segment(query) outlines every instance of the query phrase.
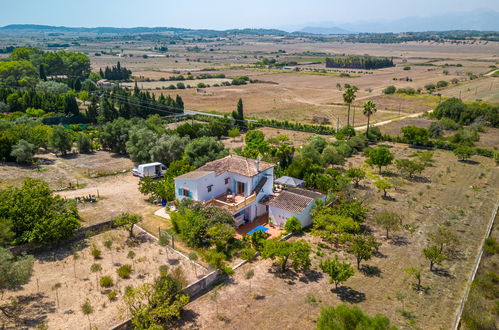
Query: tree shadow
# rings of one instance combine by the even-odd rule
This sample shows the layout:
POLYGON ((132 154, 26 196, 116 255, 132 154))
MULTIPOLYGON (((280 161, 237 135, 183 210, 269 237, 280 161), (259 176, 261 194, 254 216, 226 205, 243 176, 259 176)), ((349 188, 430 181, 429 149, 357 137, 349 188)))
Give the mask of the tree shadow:
POLYGON ((169 265, 177 265, 181 262, 177 259, 172 259, 168 258, 167 261, 169 265))
POLYGON ((300 277, 298 273, 292 269, 288 269, 284 272, 282 271, 280 266, 278 265, 272 265, 268 270, 268 272, 272 274, 278 278, 284 280, 286 280, 289 285, 294 285, 295 281, 299 280, 300 277))
POLYGON ((472 165, 476 165, 481 164, 477 161, 476 161, 468 159, 469 160, 459 160, 459 162, 466 164, 472 165))
POLYGON ((267 297, 264 295, 255 295, 254 298, 256 300, 263 300, 267 297))
POLYGON ((386 177, 398 177, 401 176, 397 173, 389 171, 382 171, 382 173, 381 174, 386 177))
POLYGON ((434 267, 432 271, 435 275, 447 278, 454 279, 455 277, 455 276, 451 274, 448 270, 442 268, 438 268, 434 267))
POLYGON ((355 290, 347 286, 342 286, 331 290, 332 292, 336 294, 341 301, 343 301, 351 303, 359 303, 365 300, 365 294, 361 292, 355 290))
POLYGON ((409 178, 408 177, 409 181, 419 183, 428 183, 432 182, 427 178, 422 176, 413 176, 409 178))
POLYGON ((190 309, 183 309, 181 313, 181 318, 173 323, 172 325, 172 329, 174 328, 178 329, 186 327, 189 325, 189 328, 197 329, 201 328, 200 327, 198 323, 199 314, 194 311, 190 309))
POLYGON ((57 156, 58 158, 65 159, 75 159, 80 157, 80 154, 76 153, 69 153, 65 155, 61 155, 57 156))
POLYGON ((396 246, 404 246, 409 245, 412 243, 406 238, 408 237, 402 236, 392 236, 391 239, 391 244, 392 244, 396 246))
POLYGON ((360 268, 360 272, 362 272, 365 276, 370 277, 381 277, 381 271, 379 267, 375 266, 368 265, 364 265, 360 268))
POLYGON ((386 196, 383 195, 382 198, 383 200, 395 202, 397 200, 393 197, 388 195, 386 196))
POLYGON ((383 259, 388 257, 388 256, 379 251, 378 251, 373 254, 373 255, 378 258, 383 258, 383 259))
POLYGON ((304 275, 299 278, 300 282, 307 283, 307 284, 311 282, 317 282, 325 276, 322 274, 324 273, 313 270, 309 270, 305 272, 302 274, 304 275))
POLYGON ((35 294, 16 296, 16 304, 5 307, 13 317, 8 319, 8 322, 16 322, 16 329, 20 326, 30 328, 35 328, 41 324, 46 323, 47 319, 47 315, 56 312, 55 302, 46 299, 48 297, 40 293, 35 294))

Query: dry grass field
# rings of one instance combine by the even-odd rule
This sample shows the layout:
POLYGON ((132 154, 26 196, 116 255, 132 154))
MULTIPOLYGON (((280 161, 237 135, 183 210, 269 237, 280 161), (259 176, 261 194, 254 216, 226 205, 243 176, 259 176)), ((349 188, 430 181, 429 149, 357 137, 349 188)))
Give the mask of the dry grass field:
MULTIPOLYGON (((134 57, 92 56, 93 70, 120 62, 133 71, 134 76, 156 80, 170 76, 175 72, 198 74, 204 69, 216 70, 209 73, 224 73, 228 78, 245 75, 262 83, 238 86, 206 88, 206 93, 198 93, 194 90, 154 90, 155 94, 181 95, 187 108, 202 111, 228 113, 234 109, 238 99, 243 97, 247 117, 311 122, 314 116, 328 117, 335 123, 338 115, 342 123, 346 123, 346 112, 342 98, 344 84, 356 85, 359 89, 354 105, 360 106, 370 98, 378 105, 378 112, 373 119, 378 122, 395 118, 402 114, 428 111, 439 102, 429 97, 382 96, 382 90, 391 84, 399 88, 423 89, 426 84, 444 80, 449 82, 453 79, 466 79, 468 73, 482 75, 490 71, 489 67, 498 61, 499 43, 465 45, 421 43, 383 44, 324 43, 287 41, 279 43, 240 39, 237 43, 223 42, 214 47, 207 43, 194 44, 202 49, 213 48, 214 52, 188 52, 185 45, 173 45, 165 58, 142 58, 141 55, 151 53, 143 49, 123 44, 125 54, 134 54, 134 57), (256 70, 250 66, 261 57, 274 57, 277 50, 285 50, 285 54, 280 54, 280 60, 298 60, 301 67, 309 69, 323 69, 325 64, 317 60, 318 56, 303 56, 303 52, 319 52, 335 54, 365 54, 394 57, 395 67, 376 70, 336 70, 350 73, 359 76, 341 77, 334 75, 321 75, 279 70, 256 70), (404 66, 410 66, 411 70, 404 70, 404 66)), ((480 99, 495 102, 499 101, 496 85, 498 78, 484 77, 438 91, 445 96, 457 96, 461 93, 463 99, 470 100, 480 99)), ((172 82, 154 82, 141 83, 146 88, 154 89, 168 86, 172 82)), ((365 125, 366 118, 360 114, 355 122, 359 125, 365 125)))
MULTIPOLYGON (((270 261, 258 260, 242 267, 230 281, 218 289, 218 295, 208 294, 188 305, 189 314, 194 316, 185 324, 185 329, 256 329, 308 329, 313 328, 321 307, 345 303, 359 306, 369 314, 381 313, 389 317, 396 326, 402 329, 447 329, 451 326, 476 254, 487 223, 497 199, 499 183, 499 172, 491 159, 473 156, 473 163, 458 162, 452 153, 436 150, 432 166, 426 169, 421 180, 411 181, 396 176, 389 176, 398 188, 388 193, 393 199, 389 201, 382 199, 369 180, 365 180, 359 194, 369 196, 369 205, 373 211, 384 209, 397 210, 403 217, 404 224, 411 224, 416 228, 414 233, 403 231, 397 233, 387 240, 383 231, 378 229, 368 221, 368 225, 382 244, 379 255, 363 264, 369 267, 363 272, 359 271, 338 290, 334 290, 334 285, 328 283, 328 278, 321 273, 317 266, 322 258, 336 254, 354 264, 354 259, 341 248, 337 250, 329 246, 320 248, 318 238, 306 234, 302 237, 312 244, 312 269, 306 273, 296 273, 289 271, 284 274, 275 269, 270 261), (429 271, 428 264, 422 256, 421 249, 427 246, 427 235, 441 226, 447 226, 459 235, 460 242, 459 253, 455 258, 447 260, 433 272, 429 271), (426 293, 418 293, 410 286, 413 281, 406 279, 404 268, 423 266, 422 284, 426 289, 426 293), (254 269, 255 275, 251 282, 245 278, 245 272, 254 269), (410 312, 405 317, 398 311, 403 308, 410 312), (397 292, 405 297, 402 302, 396 299, 397 292)), ((399 157, 406 156, 416 151, 403 145, 390 145, 399 157)), ((362 156, 356 156, 348 161, 358 166, 363 163, 362 156)))
POLYGON ((128 234, 122 230, 111 230, 73 244, 35 255, 35 261, 32 280, 20 290, 6 292, 3 298, 16 297, 22 302, 16 312, 18 319, 16 324, 10 323, 4 324, 3 329, 35 328, 44 324, 50 329, 66 329, 70 328, 85 329, 107 329, 125 320, 128 316, 123 299, 125 286, 136 286, 152 281, 159 273, 159 266, 168 265, 170 270, 179 269, 185 276, 187 283, 193 282, 207 273, 206 269, 195 265, 184 257, 171 250, 160 246, 157 241, 142 233, 137 232, 137 240, 133 244, 127 240, 128 234), (125 264, 131 265, 133 270, 129 279, 119 278, 116 269, 125 264), (98 282, 101 276, 110 276, 113 280, 113 287, 103 289, 98 282), (88 318, 81 312, 81 306, 88 299, 93 308, 93 312, 88 318), (102 256, 95 260, 91 253, 94 247, 102 251, 102 256), (95 273, 91 272, 91 264, 99 264, 103 270, 95 273), (116 290, 117 296, 115 300, 110 300, 107 294, 116 290), (104 245, 104 241, 113 241, 109 250, 104 245), (134 258, 129 257, 130 252, 134 252, 134 258), (76 251, 78 259, 72 258, 76 251))

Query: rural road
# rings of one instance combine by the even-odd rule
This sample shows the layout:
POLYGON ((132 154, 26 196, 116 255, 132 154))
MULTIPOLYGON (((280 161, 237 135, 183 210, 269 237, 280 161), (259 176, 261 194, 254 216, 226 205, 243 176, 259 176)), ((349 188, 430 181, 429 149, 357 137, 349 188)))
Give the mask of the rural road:
MULTIPOLYGON (((392 122, 401 120, 409 118, 416 118, 424 114, 425 113, 429 113, 433 112, 433 110, 429 110, 429 111, 417 113, 412 114, 405 116, 375 123, 374 124, 370 124, 371 128, 373 126, 382 126, 388 124, 392 122)), ((367 127, 367 125, 362 125, 364 126, 358 126, 353 129, 357 130, 365 130, 367 127)))

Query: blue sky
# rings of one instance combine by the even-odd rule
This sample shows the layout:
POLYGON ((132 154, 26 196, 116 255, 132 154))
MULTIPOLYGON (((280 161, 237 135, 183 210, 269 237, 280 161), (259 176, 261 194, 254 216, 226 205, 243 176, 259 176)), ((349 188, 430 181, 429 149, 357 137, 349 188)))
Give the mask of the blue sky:
POLYGON ((253 27, 283 27, 318 22, 348 22, 372 20, 389 20, 402 18, 408 16, 426 16, 444 14, 449 11, 466 11, 487 8, 499 11, 499 0, 493 0, 420 0, 416 1, 370 0, 341 1, 337 0, 253 0, 249 1, 231 0, 214 0, 210 1, 198 0, 38 0, 16 0, 10 1, 2 0, 0 7, 0 26, 11 24, 37 24, 92 27, 99 26, 127 27, 142 26, 165 26, 218 29, 253 27))

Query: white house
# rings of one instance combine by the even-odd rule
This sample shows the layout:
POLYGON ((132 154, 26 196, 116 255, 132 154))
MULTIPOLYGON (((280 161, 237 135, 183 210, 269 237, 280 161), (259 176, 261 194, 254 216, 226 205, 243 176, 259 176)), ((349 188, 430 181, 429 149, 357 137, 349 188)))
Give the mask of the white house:
POLYGON ((232 214, 236 221, 236 225, 240 225, 268 212, 267 205, 260 203, 265 196, 273 195, 274 164, 232 155, 208 163, 193 171, 174 178, 176 198, 180 200, 187 198, 224 208, 232 214))
POLYGON ((269 210, 269 218, 271 218, 273 224, 283 226, 288 218, 293 217, 293 216, 299 219, 303 227, 309 226, 313 222, 310 213, 311 209, 315 206, 317 198, 325 202, 326 196, 317 192, 296 188, 294 189, 284 190, 268 202, 269 210))

